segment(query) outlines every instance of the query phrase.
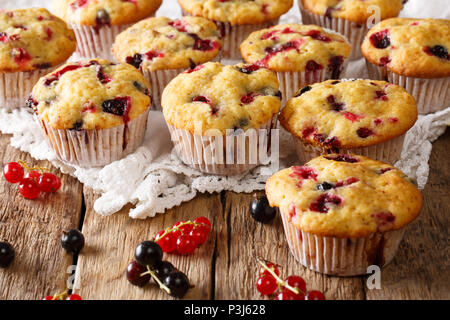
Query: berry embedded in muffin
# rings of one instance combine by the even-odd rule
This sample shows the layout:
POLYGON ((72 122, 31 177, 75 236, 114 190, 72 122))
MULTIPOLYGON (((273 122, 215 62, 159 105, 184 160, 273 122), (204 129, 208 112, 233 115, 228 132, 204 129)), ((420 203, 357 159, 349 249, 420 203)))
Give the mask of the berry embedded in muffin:
POLYGON ((263 66, 275 71, 298 71, 313 72, 319 70, 326 69, 332 78, 339 78, 341 72, 343 68, 344 60, 347 59, 351 51, 351 46, 343 36, 332 31, 318 26, 311 25, 287 24, 285 25, 280 25, 254 32, 241 44, 241 53, 245 62, 258 65, 263 66))
POLYGON ((76 44, 74 32, 69 29, 65 22, 49 13, 46 9, 40 8, 34 8, 30 9, 22 9, 6 11, 2 10, 0 13, 0 72, 6 72, 29 71, 41 69, 47 69, 57 65, 68 59, 75 50, 76 44))
POLYGON ((39 119, 55 129, 78 130, 85 130, 104 129, 126 124, 137 117, 149 108, 151 101, 148 81, 134 68, 125 64, 114 64, 105 60, 96 59, 88 61, 69 63, 40 79, 34 88, 27 104, 33 108, 39 119))
POLYGON ((382 21, 373 27, 366 36, 362 46, 362 51, 367 61, 378 66, 383 66, 392 72, 403 76, 423 78, 438 78, 450 76, 450 60, 448 52, 450 45, 450 20, 428 19, 398 18, 393 18, 382 21))
POLYGON ((402 135, 414 124, 417 118, 417 108, 413 97, 403 88, 383 81, 363 80, 342 81, 334 80, 329 80, 324 82, 311 85, 300 90, 296 97, 288 101, 280 116, 280 122, 285 129, 305 143, 335 151, 340 148, 347 149, 373 145, 402 135))
POLYGON ((113 47, 113 52, 115 56, 119 61, 128 63, 137 68, 152 70, 174 69, 185 68, 193 68, 197 65, 214 59, 219 53, 222 45, 218 30, 215 24, 207 19, 196 17, 186 17, 179 19, 173 20, 163 17, 157 17, 144 20, 134 25, 123 32, 117 37, 113 47))

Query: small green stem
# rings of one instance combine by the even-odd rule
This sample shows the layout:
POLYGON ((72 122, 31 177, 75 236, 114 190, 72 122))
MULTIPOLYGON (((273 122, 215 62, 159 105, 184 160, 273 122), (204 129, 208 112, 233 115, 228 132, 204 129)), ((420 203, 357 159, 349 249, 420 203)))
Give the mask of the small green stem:
POLYGON ((157 282, 161 289, 162 289, 168 293, 170 296, 171 292, 170 289, 161 282, 159 278, 158 278, 153 270, 147 265, 147 269, 148 271, 141 274, 141 276, 147 275, 148 274, 157 282))
POLYGON ((301 293, 300 290, 289 285, 279 277, 277 276, 275 272, 266 265, 262 260, 258 259, 258 261, 262 267, 270 273, 276 280, 278 284, 282 286, 295 293, 295 294, 299 294, 301 293))
POLYGON ((195 226, 202 225, 193 222, 189 220, 189 221, 184 222, 180 224, 175 227, 170 228, 166 230, 165 231, 158 239, 159 240, 166 236, 169 233, 175 230, 179 230, 179 228, 185 225, 187 225, 191 224, 195 226))

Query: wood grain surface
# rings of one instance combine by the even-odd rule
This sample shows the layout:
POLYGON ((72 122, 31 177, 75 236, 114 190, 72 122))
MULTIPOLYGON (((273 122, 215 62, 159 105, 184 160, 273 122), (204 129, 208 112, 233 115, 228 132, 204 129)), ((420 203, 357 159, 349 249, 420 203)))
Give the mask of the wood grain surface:
MULTIPOLYGON (((7 269, 0 269, 0 299, 40 299, 44 296, 64 290, 67 277, 66 269, 72 262, 73 257, 65 254, 59 243, 62 230, 80 226, 86 239, 86 245, 77 260, 77 278, 75 291, 85 299, 172 299, 153 282, 143 289, 132 286, 126 281, 125 272, 126 266, 133 258, 134 250, 139 242, 150 239, 159 231, 178 221, 206 215, 214 224, 208 241, 191 256, 183 257, 165 253, 164 258, 186 273, 194 286, 187 295, 185 299, 261 299, 255 288, 258 267, 256 257, 273 261, 280 265, 283 278, 294 273, 305 278, 309 289, 322 290, 328 299, 449 299, 449 240, 448 236, 450 203, 448 195, 450 187, 450 165, 448 159, 450 140, 450 129, 434 144, 430 164, 431 168, 429 181, 423 193, 424 207, 420 217, 408 227, 404 240, 394 261, 382 270, 381 289, 368 290, 365 277, 331 277, 312 272, 295 262, 287 246, 280 217, 266 225, 256 223, 249 215, 248 208, 252 195, 227 192, 200 195, 193 200, 152 219, 134 220, 128 217, 128 207, 111 216, 102 217, 94 212, 93 207, 96 195, 72 178, 58 173, 63 182, 62 190, 55 194, 43 196, 33 201, 23 199, 17 192, 17 187, 0 178, 0 240, 7 240, 13 244, 17 252, 15 262, 7 269)), ((1 165, 20 158, 42 166, 50 166, 46 161, 33 161, 28 155, 8 146, 9 136, 0 135, 0 153, 1 165)))

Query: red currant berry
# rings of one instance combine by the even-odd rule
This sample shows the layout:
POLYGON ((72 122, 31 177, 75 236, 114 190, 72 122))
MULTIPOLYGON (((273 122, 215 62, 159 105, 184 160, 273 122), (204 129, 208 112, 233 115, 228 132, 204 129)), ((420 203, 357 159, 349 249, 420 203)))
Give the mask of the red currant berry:
POLYGON ((211 223, 209 219, 205 217, 199 217, 195 219, 192 221, 196 224, 202 224, 208 226, 210 229, 211 227, 211 223))
POLYGON ((177 242, 177 252, 182 255, 185 254, 192 254, 195 250, 197 246, 195 242, 194 242, 192 238, 186 235, 182 235, 178 237, 177 242))
POLYGON ((6 180, 11 183, 16 183, 20 182, 23 178, 24 174, 24 170, 22 166, 19 163, 15 162, 11 162, 7 164, 6 164, 3 169, 3 173, 6 180))
POLYGON ((167 233, 162 239, 161 236, 165 233, 164 229, 157 234, 155 238, 155 242, 159 244, 162 250, 167 253, 173 252, 176 248, 176 243, 178 236, 178 235, 173 232, 171 232, 167 233))
POLYGON ((42 299, 44 300, 53 300, 53 296, 47 296, 42 299))
POLYGON ((303 278, 302 278, 298 276, 290 276, 286 278, 285 281, 288 285, 294 288, 296 288, 300 291, 299 296, 297 300, 304 300, 304 296, 306 292, 306 283, 303 278))
POLYGON ((72 294, 70 295, 65 299, 68 300, 82 300, 81 296, 80 296, 76 294, 72 294))
POLYGON ((30 178, 25 178, 20 182, 19 187, 19 191, 22 196, 27 199, 34 199, 38 197, 40 193, 40 190, 36 181, 30 178))
MULTIPOLYGON (((266 264, 269 269, 271 269, 278 277, 280 274, 280 272, 276 265, 272 263, 268 263, 266 264)), ((259 273, 260 278, 261 277, 267 275, 271 275, 270 272, 263 267, 261 266, 259 273)))
POLYGON ((277 288, 277 283, 276 279, 272 276, 271 275, 268 275, 258 278, 257 283, 257 290, 263 295, 270 295, 274 293, 277 288))
POLYGON ((312 290, 314 291, 309 291, 306 296, 306 300, 326 300, 325 296, 320 291, 312 290))
POLYGON ((41 191, 48 193, 52 192, 56 192, 61 186, 61 182, 60 178, 51 173, 45 172, 47 173, 44 173, 40 176, 38 184, 41 191))
POLYGON ((37 182, 38 182, 41 175, 39 171, 35 170, 31 170, 33 171, 28 171, 30 172, 25 173, 24 178, 30 178, 36 181, 37 182))
POLYGON ((193 224, 187 224, 185 225, 184 225, 180 227, 179 226, 179 230, 180 230, 182 234, 187 235, 192 231, 194 227, 193 224))
POLYGON ((276 300, 303 300, 301 299, 297 299, 297 295, 291 291, 287 289, 285 289, 277 294, 276 300))
POLYGON ((207 239, 210 231, 209 227, 205 226, 200 226, 195 228, 188 234, 197 245, 198 246, 204 243, 207 239))

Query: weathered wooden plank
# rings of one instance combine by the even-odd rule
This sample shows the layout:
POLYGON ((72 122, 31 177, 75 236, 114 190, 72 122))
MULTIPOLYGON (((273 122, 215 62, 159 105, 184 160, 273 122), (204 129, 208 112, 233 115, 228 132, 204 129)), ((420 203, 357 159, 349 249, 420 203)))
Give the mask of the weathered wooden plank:
POLYGON ((450 200, 449 196, 450 184, 450 165, 448 159, 448 155, 450 143, 450 130, 447 130, 445 135, 435 142, 430 160, 430 176, 426 187, 423 191, 424 205, 420 216, 406 231, 404 240, 394 261, 381 271, 381 290, 368 290, 366 294, 367 299, 450 299, 450 279, 448 257, 449 259, 449 243, 448 230, 450 223, 450 200))
POLYGON ((125 271, 129 262, 133 260, 135 247, 142 241, 151 239, 157 232, 172 225, 177 221, 193 219, 199 216, 206 216, 213 222, 213 229, 207 242, 198 249, 190 256, 180 256, 173 254, 164 254, 164 259, 169 261, 186 274, 194 286, 184 298, 189 299, 209 299, 211 295, 212 273, 211 269, 215 242, 216 217, 220 215, 222 209, 219 195, 200 195, 195 199, 163 214, 150 219, 142 220, 133 220, 128 215, 128 208, 108 217, 103 217, 94 212, 92 208, 96 197, 91 190, 85 188, 86 205, 87 209, 82 231, 86 240, 86 245, 79 257, 77 269, 77 282, 81 285, 77 291, 84 299, 137 299, 141 300, 170 299, 171 297, 157 287, 153 281, 143 288, 132 286, 125 277, 125 271))
POLYGON ((9 146, 10 135, 0 135, 0 159, 2 168, 6 163, 20 159, 34 165, 50 168, 53 173, 58 175, 62 181, 62 186, 58 193, 43 195, 34 200, 26 200, 18 192, 18 185, 11 185, 1 176, 0 181, 0 239, 10 242, 15 248, 16 256, 12 265, 6 269, 0 269, 0 299, 41 299, 45 296, 64 291, 68 274, 66 273, 67 267, 73 263, 73 257, 65 253, 60 244, 60 239, 63 231, 72 228, 78 228, 82 204, 82 186, 75 178, 61 174, 46 161, 36 161, 27 154, 9 146))
POLYGON ((218 236, 217 248, 215 298, 220 299, 262 299, 256 289, 257 274, 258 270, 257 258, 259 257, 281 265, 281 276, 285 278, 290 275, 298 275, 304 278, 310 290, 322 290, 328 299, 363 299, 364 295, 361 278, 341 278, 324 276, 307 269, 295 261, 289 250, 284 234, 281 218, 277 216, 270 224, 265 225, 255 222, 249 214, 249 206, 252 196, 247 194, 239 194, 227 192, 224 200, 225 208, 216 227, 218 236))

